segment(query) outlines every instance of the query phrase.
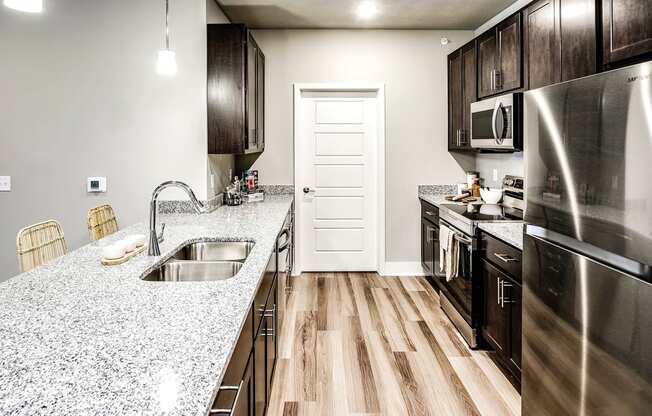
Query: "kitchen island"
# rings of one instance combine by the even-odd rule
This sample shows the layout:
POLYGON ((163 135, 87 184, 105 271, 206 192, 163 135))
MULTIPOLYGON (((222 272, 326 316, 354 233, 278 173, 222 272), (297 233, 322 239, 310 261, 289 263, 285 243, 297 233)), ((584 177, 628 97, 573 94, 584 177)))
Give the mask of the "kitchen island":
POLYGON ((247 204, 237 207, 221 207, 209 215, 163 215, 160 220, 167 225, 160 257, 149 257, 144 253, 119 266, 105 267, 100 262, 102 247, 129 234, 147 234, 145 224, 131 226, 107 238, 80 248, 52 262, 0 284, 0 414, 25 415, 83 415, 94 414, 117 415, 140 414, 203 415, 210 409, 239 335, 292 202, 292 196, 267 196, 265 202, 247 204), (211 282, 147 282, 140 278, 159 266, 180 248, 191 242, 202 240, 245 240, 256 243, 238 274, 229 280, 211 282))

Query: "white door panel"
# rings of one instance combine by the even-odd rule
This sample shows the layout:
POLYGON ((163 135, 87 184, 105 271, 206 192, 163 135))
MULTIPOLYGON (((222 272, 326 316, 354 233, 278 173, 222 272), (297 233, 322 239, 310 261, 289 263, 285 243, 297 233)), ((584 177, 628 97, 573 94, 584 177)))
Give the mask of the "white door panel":
POLYGON ((349 100, 317 99, 315 102, 315 124, 363 124, 364 120, 364 102, 361 100, 349 100))
POLYGON ((315 171, 315 186, 318 188, 360 188, 364 186, 365 178, 365 170, 363 165, 317 165, 314 167, 315 171))
POLYGON ((361 197, 320 197, 316 198, 313 204, 315 208, 314 220, 364 220, 364 199, 361 197))
POLYGON ((350 91, 345 98, 332 94, 321 96, 313 91, 309 96, 303 95, 297 110, 297 188, 307 187, 315 192, 301 193, 297 201, 299 224, 300 265, 306 271, 356 271, 377 270, 377 180, 378 110, 376 96, 364 91, 356 98, 350 91))
POLYGON ((364 133, 360 132, 344 132, 340 133, 315 133, 315 156, 363 156, 364 148, 364 133))
POLYGON ((350 251, 360 252, 365 250, 365 246, 364 229, 315 229, 315 251, 318 252, 352 252, 350 251))

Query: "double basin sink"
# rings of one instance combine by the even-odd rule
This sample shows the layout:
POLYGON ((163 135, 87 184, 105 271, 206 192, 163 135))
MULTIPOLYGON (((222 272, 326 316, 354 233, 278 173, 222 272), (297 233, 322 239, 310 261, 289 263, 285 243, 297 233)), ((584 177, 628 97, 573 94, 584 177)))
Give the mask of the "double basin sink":
POLYGON ((212 242, 199 242, 191 243, 181 248, 169 259, 159 267, 143 277, 144 281, 167 282, 212 281, 225 280, 234 277, 239 271, 254 246, 254 242, 244 241, 216 241, 212 242))

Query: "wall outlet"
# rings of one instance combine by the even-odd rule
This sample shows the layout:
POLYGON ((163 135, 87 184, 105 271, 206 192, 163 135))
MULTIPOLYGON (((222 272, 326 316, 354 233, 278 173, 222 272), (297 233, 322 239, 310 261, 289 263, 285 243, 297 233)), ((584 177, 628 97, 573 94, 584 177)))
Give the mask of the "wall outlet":
POLYGON ((87 180, 87 193, 102 193, 106 192, 107 188, 107 184, 106 177, 89 177, 87 180))
POLYGON ((498 181, 498 171, 497 169, 493 169, 493 181, 498 181))
POLYGON ((10 192, 11 190, 11 176, 0 176, 0 192, 10 192))

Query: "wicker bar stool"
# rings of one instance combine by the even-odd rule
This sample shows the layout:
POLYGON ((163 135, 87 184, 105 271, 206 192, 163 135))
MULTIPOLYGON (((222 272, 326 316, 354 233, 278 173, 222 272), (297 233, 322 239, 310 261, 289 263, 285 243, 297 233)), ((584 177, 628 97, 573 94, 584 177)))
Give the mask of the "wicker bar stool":
POLYGON ((88 213, 88 220, 87 222, 91 241, 96 241, 118 231, 118 226, 116 217, 113 208, 109 205, 103 205, 90 209, 88 213))
POLYGON ((16 240, 18 261, 21 272, 25 272, 54 259, 66 254, 68 250, 61 225, 56 220, 49 220, 44 222, 38 223, 24 228, 19 231, 16 240))

